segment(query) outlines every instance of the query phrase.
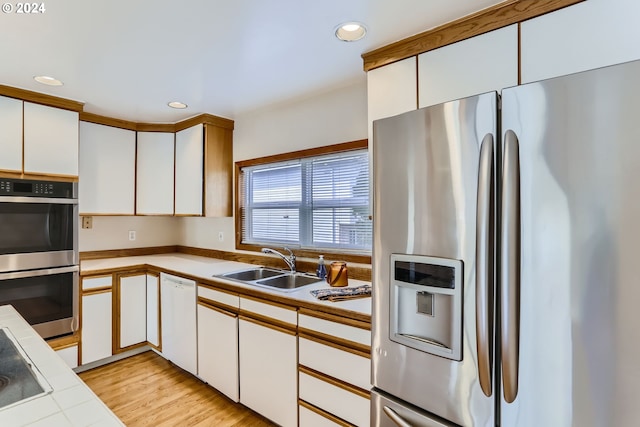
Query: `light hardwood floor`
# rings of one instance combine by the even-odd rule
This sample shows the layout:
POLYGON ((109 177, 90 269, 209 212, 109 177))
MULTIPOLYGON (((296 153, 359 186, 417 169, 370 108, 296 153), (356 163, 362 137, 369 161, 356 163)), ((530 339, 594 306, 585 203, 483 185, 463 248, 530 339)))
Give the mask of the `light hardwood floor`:
POLYGON ((177 427, 208 426, 225 427, 239 427, 243 426, 270 427, 275 425, 242 405, 234 403, 225 396, 188 373, 176 367, 152 351, 141 354, 78 374, 86 383, 128 427, 156 426, 177 427))

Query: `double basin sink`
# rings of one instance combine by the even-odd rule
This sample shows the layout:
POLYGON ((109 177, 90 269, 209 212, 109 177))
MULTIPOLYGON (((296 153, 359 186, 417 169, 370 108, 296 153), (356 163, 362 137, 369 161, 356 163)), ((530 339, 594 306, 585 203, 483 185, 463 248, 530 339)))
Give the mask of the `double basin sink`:
POLYGON ((223 274, 216 276, 222 278, 229 279, 248 284, 279 290, 285 292, 291 292, 305 286, 323 281, 323 280, 315 276, 308 275, 301 273, 292 273, 288 271, 281 270, 263 267, 255 267, 223 274))

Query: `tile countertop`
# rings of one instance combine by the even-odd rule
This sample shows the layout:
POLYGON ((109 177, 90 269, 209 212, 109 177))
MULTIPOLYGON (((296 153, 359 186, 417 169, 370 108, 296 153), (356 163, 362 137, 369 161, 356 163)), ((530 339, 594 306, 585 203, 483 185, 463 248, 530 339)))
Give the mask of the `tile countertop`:
POLYGON ((7 427, 42 427, 125 426, 65 363, 18 313, 11 305, 2 305, 0 309, 0 327, 7 327, 32 361, 48 382, 53 388, 52 392, 40 397, 0 409, 0 426, 7 427))
MULTIPOLYGON (((371 316, 371 298, 363 298, 337 302, 321 301, 311 295, 310 291, 318 289, 329 288, 328 284, 322 282, 306 286, 298 290, 290 292, 283 292, 279 291, 212 276, 257 266, 252 264, 178 253, 142 256, 109 258, 94 260, 83 260, 80 265, 81 275, 85 275, 146 264, 178 275, 183 274, 196 278, 209 280, 213 279, 233 286, 240 292, 244 289, 262 293, 267 299, 270 294, 279 299, 285 298, 291 300, 291 303, 302 302, 353 312, 367 316, 371 316)), ((371 283, 365 281, 349 279, 349 287, 355 287, 371 283)))

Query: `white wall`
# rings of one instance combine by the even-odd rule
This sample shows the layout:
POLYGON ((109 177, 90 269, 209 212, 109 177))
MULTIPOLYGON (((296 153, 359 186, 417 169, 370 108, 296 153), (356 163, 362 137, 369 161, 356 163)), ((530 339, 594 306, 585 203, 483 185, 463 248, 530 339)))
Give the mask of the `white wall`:
MULTIPOLYGON (((303 99, 276 105, 244 114, 235 118, 234 141, 234 161, 244 160, 322 146, 363 139, 367 139, 367 97, 366 78, 363 72, 362 78, 348 85, 303 99)), ((188 246, 229 251, 235 250, 234 223, 233 218, 191 218, 180 218, 181 228, 179 244, 188 246), (223 231, 223 242, 218 241, 219 231, 223 231)))
POLYGON ((169 217, 119 216, 115 217, 101 216, 93 216, 93 227, 89 229, 79 229, 79 251, 90 251, 173 245, 178 243, 181 228, 179 223, 180 218, 169 217), (136 231, 136 241, 131 241, 127 238, 130 230, 136 231))

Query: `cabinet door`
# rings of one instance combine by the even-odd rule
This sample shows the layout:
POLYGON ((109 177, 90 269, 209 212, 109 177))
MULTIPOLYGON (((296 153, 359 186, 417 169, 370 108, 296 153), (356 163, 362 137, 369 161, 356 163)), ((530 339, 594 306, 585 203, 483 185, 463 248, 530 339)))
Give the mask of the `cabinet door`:
POLYGON ((138 132, 137 137, 136 213, 143 215, 172 215, 174 211, 174 133, 138 132))
POLYGON ((0 147, 2 147, 2 156, 0 156, 0 169, 8 171, 22 172, 23 134, 23 103, 21 100, 0 96, 0 147))
POLYGON ((112 355, 112 291, 86 295, 82 296, 82 328, 81 337, 82 365, 108 357, 112 355))
POLYGON ((240 402, 276 423, 285 427, 297 425, 297 340, 295 334, 286 332, 242 318, 239 322, 240 397, 240 402))
POLYGON ((417 108, 417 76, 416 57, 412 57, 367 72, 367 88, 369 132, 369 141, 373 141, 372 128, 372 122, 378 119, 397 115, 417 108))
POLYGON ((133 215, 135 204, 135 177, 136 135, 134 131, 80 121, 79 202, 79 209, 82 214, 114 214, 133 215))
POLYGON ((120 348, 125 348, 133 345, 142 343, 146 341, 146 302, 147 298, 146 279, 146 275, 139 275, 135 276, 120 277, 119 282, 119 299, 120 329, 119 334, 120 344, 120 348))
POLYGON ((78 176, 79 114, 76 112, 25 102, 24 103, 24 173, 61 175, 70 176, 78 176))
POLYGON ((238 319, 235 314, 201 305, 198 305, 198 376, 203 380, 224 394, 235 402, 239 402, 238 353, 238 319))
POLYGON ((197 340, 196 331, 197 327, 196 310, 196 289, 193 281, 162 274, 161 283, 161 315, 163 356, 175 364, 193 374, 197 376, 197 340))
POLYGON ((418 63, 419 109, 424 107, 491 91, 499 91, 503 88, 518 85, 518 37, 517 24, 507 27, 474 37, 419 55, 418 63))
POLYGON ((590 0, 521 23, 521 65, 522 83, 526 83, 634 60, 640 59, 640 27, 637 22, 640 11, 640 3, 636 0, 590 0))
POLYGON ((203 185, 204 133, 204 125, 200 124, 176 133, 175 166, 175 215, 202 215, 203 185))
POLYGON ((156 348, 160 348, 160 291, 159 276, 148 274, 146 276, 146 296, 147 300, 146 304, 147 308, 146 315, 147 316, 146 323, 147 328, 146 329, 147 341, 156 348))

